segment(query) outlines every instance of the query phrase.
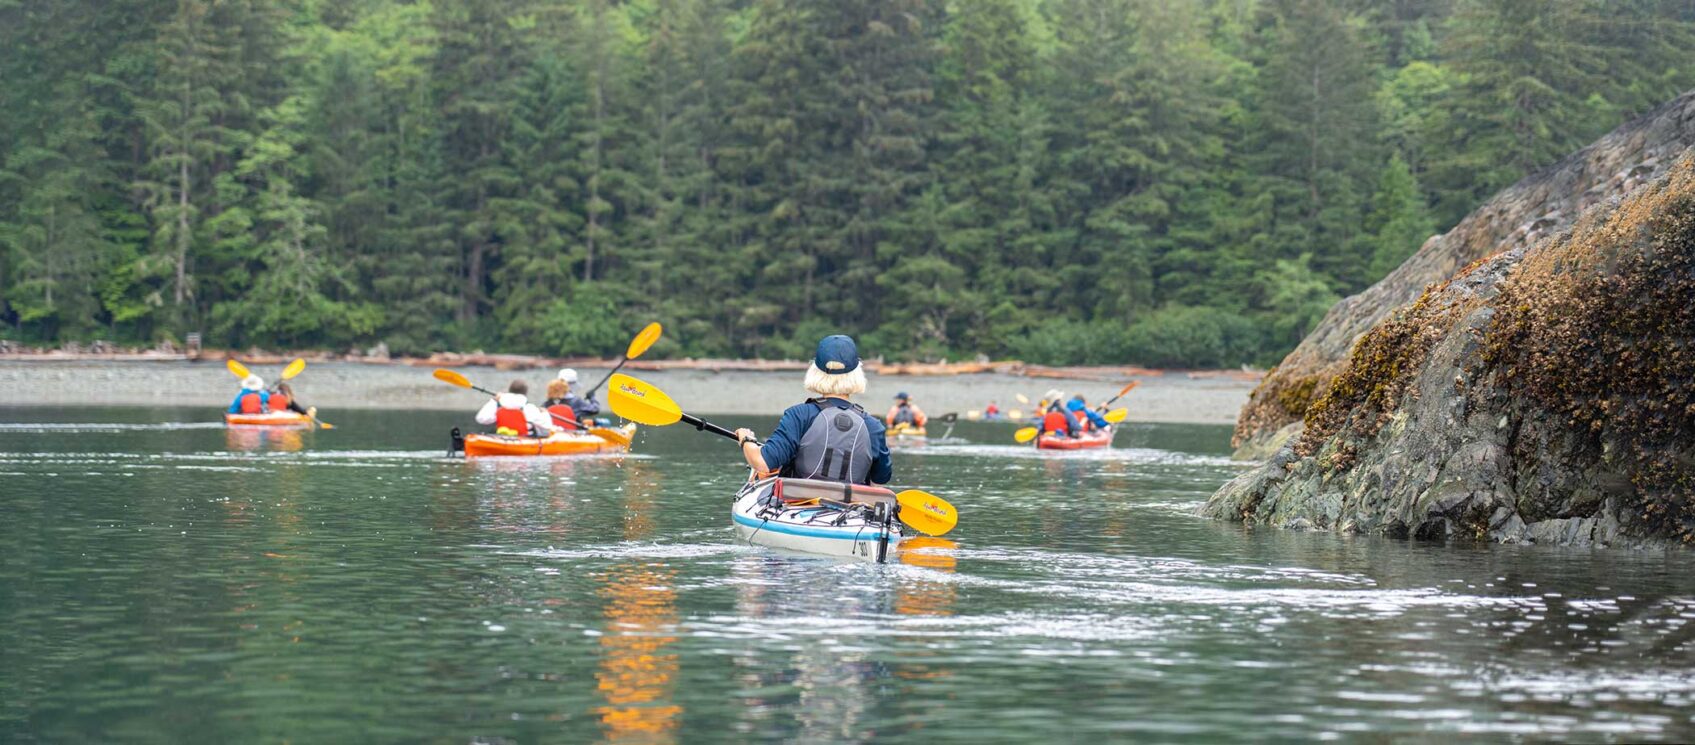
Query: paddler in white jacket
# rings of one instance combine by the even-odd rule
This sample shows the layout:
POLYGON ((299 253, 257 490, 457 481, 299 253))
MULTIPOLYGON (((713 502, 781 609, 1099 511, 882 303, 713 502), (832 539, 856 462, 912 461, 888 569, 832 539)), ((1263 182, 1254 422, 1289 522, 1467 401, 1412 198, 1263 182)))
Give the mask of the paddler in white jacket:
POLYGON ((496 426, 496 434, 545 437, 552 433, 553 427, 549 415, 527 401, 527 384, 521 380, 515 380, 509 385, 508 392, 499 394, 484 405, 476 415, 475 419, 479 424, 496 426))

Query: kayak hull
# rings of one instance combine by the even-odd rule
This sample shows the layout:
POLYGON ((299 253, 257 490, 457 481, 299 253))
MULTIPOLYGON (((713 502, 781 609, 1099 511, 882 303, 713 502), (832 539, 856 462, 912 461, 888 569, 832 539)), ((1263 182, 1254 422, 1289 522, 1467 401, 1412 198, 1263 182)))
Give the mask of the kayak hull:
MULTIPOLYGON (((548 438, 519 437, 506 435, 476 433, 464 436, 464 452, 467 457, 512 456, 543 456, 576 455, 621 452, 628 450, 628 444, 612 442, 587 432, 554 433, 548 438)), ((636 424, 629 424, 615 430, 633 438, 636 428, 636 424)))
POLYGON ((1105 430, 1086 432, 1074 438, 1048 434, 1040 435, 1036 440, 1036 448, 1046 450, 1076 450, 1106 448, 1111 445, 1116 428, 1105 430))
POLYGON ((251 426, 294 428, 312 427, 312 421, 309 417, 290 411, 258 414, 225 414, 226 425, 233 426, 251 426))
POLYGON ((886 430, 886 442, 892 446, 922 446, 928 442, 927 432, 925 428, 902 424, 898 424, 886 430))
POLYGON ((738 494, 730 512, 739 540, 771 548, 866 561, 884 561, 898 550, 903 537, 900 523, 894 517, 895 496, 892 491, 876 487, 854 487, 849 495, 842 494, 845 485, 811 480, 773 478, 747 484, 738 494), (807 499, 807 495, 822 495, 824 499, 807 499), (846 505, 837 501, 845 496, 850 500, 846 505))

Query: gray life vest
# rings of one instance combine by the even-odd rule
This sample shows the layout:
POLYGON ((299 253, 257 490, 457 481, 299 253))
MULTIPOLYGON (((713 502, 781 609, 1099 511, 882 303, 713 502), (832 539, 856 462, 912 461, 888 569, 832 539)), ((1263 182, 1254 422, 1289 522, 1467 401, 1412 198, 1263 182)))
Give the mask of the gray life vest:
POLYGON ((867 484, 872 461, 869 430, 863 409, 856 404, 844 409, 820 399, 813 399, 808 402, 819 407, 821 411, 801 438, 791 468, 793 478, 819 479, 858 484, 867 484))
POLYGON ((902 404, 898 406, 894 419, 894 424, 899 424, 916 425, 916 418, 909 404, 902 404))

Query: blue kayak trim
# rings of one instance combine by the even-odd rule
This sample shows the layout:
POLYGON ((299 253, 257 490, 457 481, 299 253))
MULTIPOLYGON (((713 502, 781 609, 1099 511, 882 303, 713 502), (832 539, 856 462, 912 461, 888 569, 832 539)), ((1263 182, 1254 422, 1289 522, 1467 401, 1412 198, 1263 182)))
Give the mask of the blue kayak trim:
POLYGON ((884 534, 880 531, 868 528, 826 527, 815 527, 799 526, 747 517, 738 513, 732 513, 733 520, 739 524, 769 532, 800 536, 835 539, 876 541, 881 539, 884 534), (873 532, 866 533, 867 529, 873 532))

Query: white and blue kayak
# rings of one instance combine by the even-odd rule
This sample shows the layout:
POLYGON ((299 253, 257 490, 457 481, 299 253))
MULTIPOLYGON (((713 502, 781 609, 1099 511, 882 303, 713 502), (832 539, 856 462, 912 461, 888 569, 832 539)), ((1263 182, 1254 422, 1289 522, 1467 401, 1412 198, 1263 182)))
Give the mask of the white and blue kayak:
POLYGON ((826 481, 774 477, 748 483, 738 493, 732 508, 732 518, 739 538, 753 544, 808 553, 881 562, 896 552, 904 536, 897 515, 896 493, 886 488, 826 481))

